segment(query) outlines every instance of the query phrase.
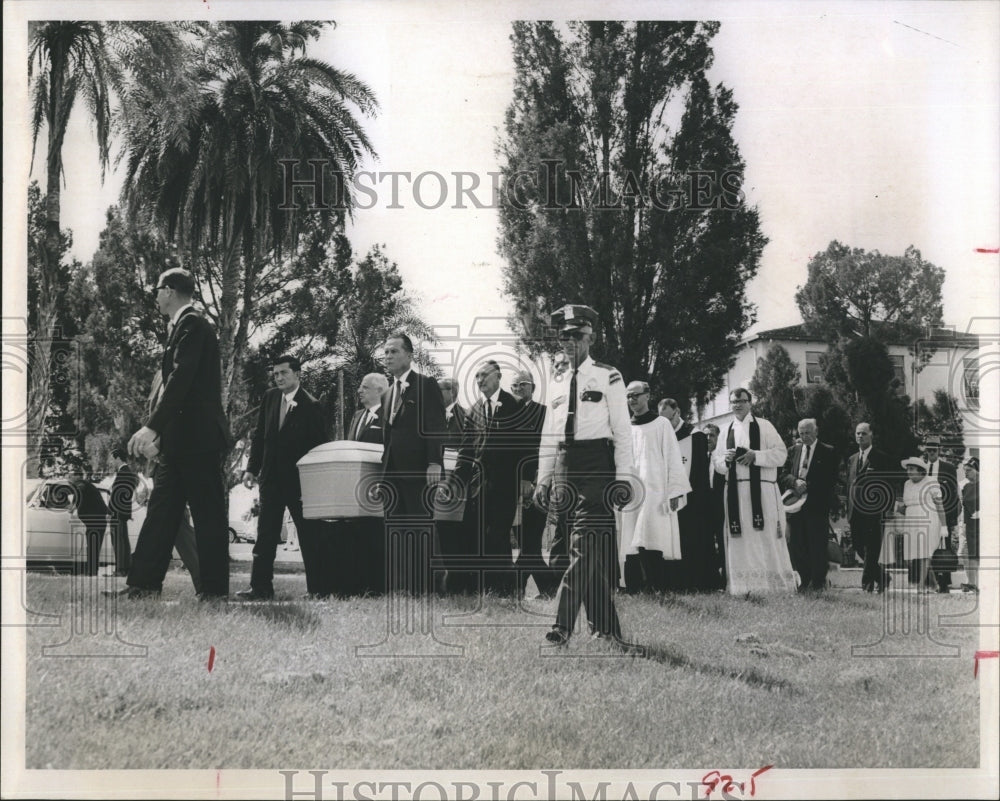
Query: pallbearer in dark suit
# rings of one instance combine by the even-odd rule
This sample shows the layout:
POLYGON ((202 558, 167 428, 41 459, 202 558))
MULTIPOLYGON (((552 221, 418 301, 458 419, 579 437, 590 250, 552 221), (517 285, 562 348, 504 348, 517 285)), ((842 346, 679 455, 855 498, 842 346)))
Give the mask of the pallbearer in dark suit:
POLYGON ((437 381, 412 370, 413 345, 406 333, 398 332, 388 337, 384 350, 384 362, 390 377, 390 386, 383 399, 383 477, 388 489, 386 504, 387 536, 394 538, 393 549, 398 544, 401 554, 410 554, 408 564, 394 566, 403 582, 394 588, 421 594, 430 590, 430 559, 433 535, 433 491, 443 477, 444 404, 437 381))
MULTIPOLYGON (((941 438, 935 435, 925 437, 923 445, 923 459, 927 463, 928 477, 937 479, 942 493, 942 504, 944 508, 948 533, 947 544, 934 543, 933 548, 946 547, 953 551, 957 551, 957 536, 955 532, 961 507, 961 497, 958 487, 957 468, 940 458, 941 438)), ((951 573, 935 569, 934 573, 938 592, 945 593, 950 591, 951 573)))
POLYGON ((510 536, 519 496, 518 466, 524 453, 524 444, 518 436, 520 406, 513 396, 500 388, 501 370, 497 362, 490 360, 481 365, 476 374, 476 381, 482 396, 469 411, 457 464, 450 483, 453 492, 466 499, 464 522, 465 533, 472 538, 460 552, 468 560, 465 569, 478 569, 479 583, 483 590, 502 595, 512 595, 516 585, 510 536))
POLYGON ((137 475, 127 461, 127 450, 116 446, 111 453, 112 464, 115 469, 115 477, 111 488, 108 506, 110 515, 111 533, 115 553, 116 569, 115 573, 119 576, 127 576, 131 559, 131 547, 128 535, 128 523, 132 518, 132 508, 135 491, 139 480, 137 475))
POLYGON ((91 481, 85 477, 81 469, 77 468, 71 474, 70 479, 75 495, 74 502, 77 515, 85 527, 86 559, 85 574, 92 576, 98 576, 100 555, 107 526, 108 509, 101 494, 91 481))
POLYGON ((461 447, 461 442, 467 416, 467 412, 457 401, 457 383, 454 379, 446 378, 438 381, 445 409, 445 417, 446 435, 443 443, 445 448, 457 450, 461 447))
POLYGON ((226 598, 229 590, 228 532, 222 462, 230 444, 229 431, 221 400, 221 369, 218 340, 209 322, 193 308, 194 280, 189 271, 175 267, 162 273, 155 292, 159 311, 171 321, 161 365, 161 387, 148 423, 131 437, 128 449, 133 456, 158 457, 148 510, 133 557, 124 593, 133 598, 160 593, 186 503, 191 509, 197 542, 203 599, 226 598))
POLYGON ((799 590, 825 590, 828 567, 827 545, 830 507, 837 470, 836 458, 832 446, 819 441, 816 420, 803 418, 798 424, 798 435, 802 442, 792 447, 779 479, 780 487, 786 491, 792 490, 799 498, 806 496, 800 511, 787 514, 789 555, 801 581, 799 590))
MULTIPOLYGON (((384 519, 380 515, 335 521, 331 524, 329 557, 335 578, 334 591, 342 595, 371 593, 378 594, 385 591, 384 519)), ((388 388, 387 378, 378 372, 364 375, 358 389, 359 408, 348 427, 348 440, 381 445, 383 433, 382 400, 388 388)))
POLYGON ((873 447, 873 435, 870 423, 862 422, 856 426, 856 440, 860 450, 848 459, 847 516, 855 550, 863 559, 862 588, 871 593, 877 586, 880 593, 886 590, 890 580, 888 572, 880 568, 878 561, 882 546, 884 515, 894 507, 898 469, 886 453, 873 447))
POLYGON ((538 453, 543 425, 547 407, 533 400, 534 382, 530 371, 522 370, 516 374, 511 386, 512 394, 519 400, 518 427, 525 449, 519 469, 519 481, 521 500, 521 524, 515 528, 519 545, 519 554, 515 565, 518 572, 518 591, 523 595, 527 578, 532 576, 539 592, 544 595, 554 594, 560 577, 553 577, 551 569, 542 556, 542 542, 547 515, 532 502, 538 467, 538 453))
POLYGON ((273 360, 272 375, 276 386, 266 392, 260 405, 249 458, 242 482, 248 488, 260 483, 260 510, 256 542, 254 546, 250 588, 236 593, 243 600, 263 600, 273 598, 273 567, 285 509, 289 511, 296 528, 306 576, 307 592, 314 597, 328 597, 332 590, 332 568, 327 562, 322 534, 312 522, 303 518, 300 481, 296 462, 313 448, 327 440, 322 405, 299 384, 301 365, 295 356, 283 355, 273 360))

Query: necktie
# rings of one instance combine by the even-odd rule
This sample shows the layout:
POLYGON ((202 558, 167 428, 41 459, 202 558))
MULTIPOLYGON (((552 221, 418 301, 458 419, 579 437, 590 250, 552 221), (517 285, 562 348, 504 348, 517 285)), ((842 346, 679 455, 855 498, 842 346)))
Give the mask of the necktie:
POLYGON ((805 478, 808 471, 810 452, 810 445, 806 445, 805 450, 800 469, 800 477, 805 478))
POLYGON ((860 456, 860 462, 858 470, 858 474, 862 472, 866 469, 867 465, 867 454, 865 453, 860 456))
POLYGON ((393 423, 401 406, 402 400, 402 390, 401 381, 397 378, 394 383, 393 402, 391 412, 390 423, 393 423))
POLYGON ((575 417, 577 409, 577 367, 573 372, 570 384, 568 409, 565 427, 565 440, 566 444, 570 444, 574 442, 575 432, 575 417))
POLYGON ((487 397, 487 428, 491 427, 493 422, 493 407, 491 399, 487 397))
POLYGON ((288 410, 288 406, 287 397, 283 395, 279 415, 279 430, 283 427, 288 410))

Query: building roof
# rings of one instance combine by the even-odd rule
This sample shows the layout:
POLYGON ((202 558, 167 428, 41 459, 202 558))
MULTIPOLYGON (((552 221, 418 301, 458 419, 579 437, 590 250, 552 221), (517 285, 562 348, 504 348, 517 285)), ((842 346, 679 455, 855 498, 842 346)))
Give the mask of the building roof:
MULTIPOLYGON (((828 344, 821 336, 810 332, 804 324, 788 326, 760 331, 745 338, 742 343, 747 344, 758 340, 767 341, 813 342, 828 344)), ((931 329, 927 336, 917 341, 940 347, 951 347, 975 349, 980 347, 980 339, 977 335, 957 332, 953 328, 941 327, 931 329)), ((892 334, 891 327, 887 326, 890 330, 889 335, 883 339, 890 345, 912 346, 915 342, 910 338, 892 334)))

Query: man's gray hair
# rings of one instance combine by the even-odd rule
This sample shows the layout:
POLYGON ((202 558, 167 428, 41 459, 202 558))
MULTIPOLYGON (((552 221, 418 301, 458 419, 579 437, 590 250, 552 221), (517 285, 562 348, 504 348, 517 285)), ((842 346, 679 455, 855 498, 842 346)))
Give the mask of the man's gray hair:
POLYGON ((814 430, 818 430, 818 426, 817 422, 815 418, 804 418, 799 421, 798 426, 807 425, 805 426, 810 427, 814 430))
POLYGON ((389 384, 386 376, 380 373, 374 373, 374 372, 365 375, 362 380, 362 384, 365 381, 369 381, 379 388, 380 394, 384 394, 388 389, 389 384))

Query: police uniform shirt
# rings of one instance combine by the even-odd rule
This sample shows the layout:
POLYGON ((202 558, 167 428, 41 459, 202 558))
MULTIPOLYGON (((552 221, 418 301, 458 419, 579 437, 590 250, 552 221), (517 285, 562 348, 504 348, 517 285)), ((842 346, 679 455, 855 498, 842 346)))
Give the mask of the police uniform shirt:
MULTIPOLYGON (((619 371, 611 366, 597 362, 588 356, 577 369, 577 398, 574 433, 574 441, 601 440, 613 440, 616 472, 618 478, 625 479, 633 472, 633 462, 629 413, 625 393, 625 384, 619 371)), ((565 441, 565 429, 569 403, 569 391, 574 370, 568 369, 550 380, 546 397, 546 411, 539 451, 538 482, 542 483, 549 480, 553 471, 559 443, 565 441)))

